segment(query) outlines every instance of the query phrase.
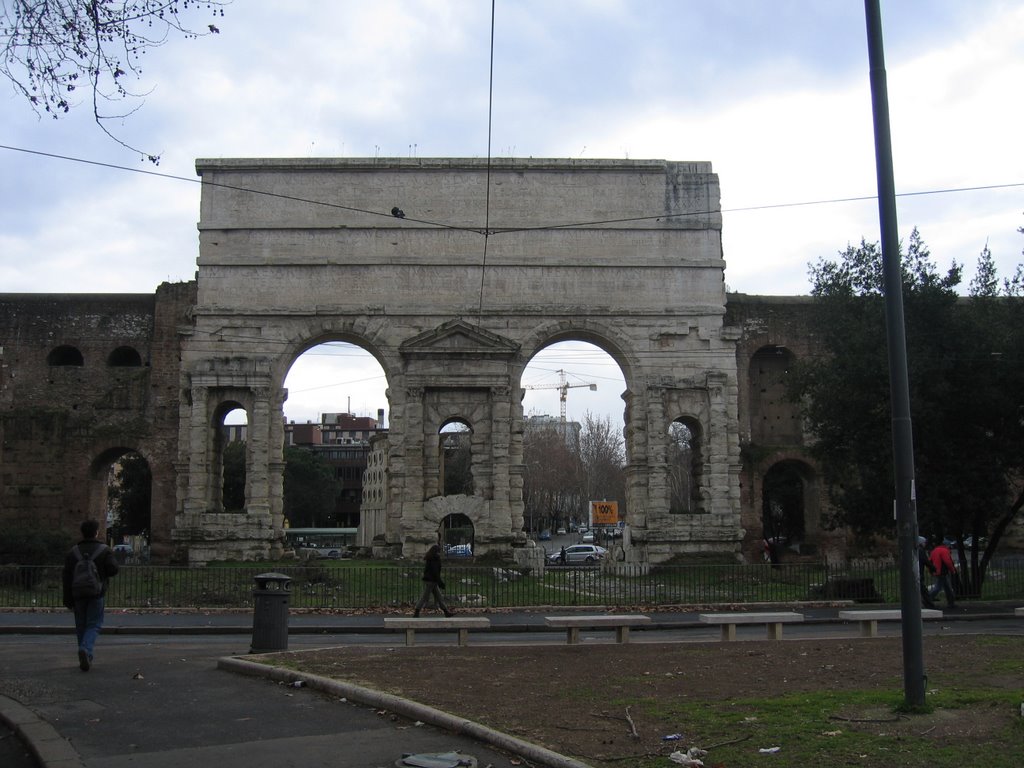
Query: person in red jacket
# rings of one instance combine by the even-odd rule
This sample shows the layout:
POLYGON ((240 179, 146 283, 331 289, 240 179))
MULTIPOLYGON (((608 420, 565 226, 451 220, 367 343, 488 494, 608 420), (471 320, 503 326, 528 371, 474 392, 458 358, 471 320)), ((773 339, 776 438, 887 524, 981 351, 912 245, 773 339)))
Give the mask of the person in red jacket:
POLYGON ((947 600, 948 608, 955 608, 955 593, 953 587, 953 578, 957 572, 949 549, 947 545, 939 541, 933 549, 931 555, 931 562, 934 569, 936 580, 929 593, 930 598, 934 601, 940 590, 944 592, 947 600))
POLYGON ((918 553, 918 564, 920 592, 923 606, 927 608, 934 609, 935 605, 931 598, 930 591, 930 587, 926 585, 926 571, 934 575, 935 569, 932 563, 927 550, 927 539, 923 536, 919 536, 917 549, 918 553))

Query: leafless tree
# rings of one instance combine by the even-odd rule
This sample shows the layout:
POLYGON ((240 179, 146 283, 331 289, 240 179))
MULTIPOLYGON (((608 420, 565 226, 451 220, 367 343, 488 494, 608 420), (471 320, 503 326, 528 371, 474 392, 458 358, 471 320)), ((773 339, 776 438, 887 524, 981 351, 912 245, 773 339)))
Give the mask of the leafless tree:
POLYGON ((674 514, 690 513, 695 511, 695 460, 697 456, 697 447, 694 443, 694 436, 689 426, 681 421, 676 421, 670 425, 667 462, 670 497, 670 512, 674 514))
POLYGON ((546 428, 529 429, 524 435, 524 456, 526 467, 524 481, 524 510, 526 519, 531 528, 543 528, 582 514, 583 493, 582 488, 582 469, 572 441, 567 442, 564 431, 546 428))
POLYGON ((609 416, 596 416, 589 411, 584 414, 579 442, 579 454, 585 477, 585 489, 586 501, 607 499, 620 501, 620 514, 624 512, 625 490, 625 451, 621 427, 613 422, 609 416))
POLYGON ((182 19, 187 14, 204 8, 212 13, 212 21, 223 17, 226 2, 220 0, 0 0, 0 72, 29 103, 37 114, 59 118, 80 105, 74 101, 80 89, 85 91, 96 123, 111 139, 155 164, 159 164, 159 156, 131 147, 107 128, 108 121, 123 118, 137 111, 145 94, 132 92, 126 82, 130 74, 137 79, 142 75, 142 58, 149 50, 160 47, 176 34, 190 38, 220 33, 215 23, 207 23, 202 30, 190 28, 182 19), (109 114, 103 105, 122 105, 109 114))

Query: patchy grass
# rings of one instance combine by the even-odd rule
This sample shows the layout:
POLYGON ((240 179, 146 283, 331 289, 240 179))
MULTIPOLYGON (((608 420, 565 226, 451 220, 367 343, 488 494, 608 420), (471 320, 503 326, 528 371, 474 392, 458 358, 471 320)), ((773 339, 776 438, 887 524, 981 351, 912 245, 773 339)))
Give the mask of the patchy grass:
POLYGON ((903 713, 901 644, 898 638, 762 641, 723 643, 600 643, 571 646, 349 646, 259 657, 260 661, 351 682, 418 701, 571 756, 597 768, 672 768, 671 752, 694 746, 708 750, 705 767, 827 768, 850 765, 866 768, 1019 768, 1024 750, 1024 721, 1019 710, 1024 699, 1024 637, 950 636, 926 638, 927 713, 903 713), (678 733, 680 740, 664 741, 663 736, 678 733))
MULTIPOLYGON (((815 692, 771 698, 757 698, 711 703, 646 702, 639 710, 656 720, 679 723, 685 738, 684 745, 698 745, 710 752, 704 759, 706 766, 747 766, 762 758, 776 768, 847 765, 888 766, 1019 768, 1024 750, 1024 726, 1013 719, 1019 706, 1018 696, 1004 691, 956 690, 933 695, 929 700, 933 711, 925 714, 901 714, 902 697, 898 693, 870 691, 815 692), (952 737, 961 729, 971 730, 970 744, 952 737), (777 753, 761 753, 776 747, 777 753)), ((637 768, 654 768, 673 764, 662 756, 646 758, 636 763, 637 768)))

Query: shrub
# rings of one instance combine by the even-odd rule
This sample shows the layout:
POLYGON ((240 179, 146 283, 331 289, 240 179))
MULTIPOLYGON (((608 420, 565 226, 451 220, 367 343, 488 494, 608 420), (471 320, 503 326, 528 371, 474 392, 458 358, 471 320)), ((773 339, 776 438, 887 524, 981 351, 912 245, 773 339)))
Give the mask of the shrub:
POLYGON ((64 557, 74 542, 73 538, 66 533, 53 530, 43 530, 26 526, 14 526, 7 528, 0 528, 0 564, 37 565, 62 564, 64 557))

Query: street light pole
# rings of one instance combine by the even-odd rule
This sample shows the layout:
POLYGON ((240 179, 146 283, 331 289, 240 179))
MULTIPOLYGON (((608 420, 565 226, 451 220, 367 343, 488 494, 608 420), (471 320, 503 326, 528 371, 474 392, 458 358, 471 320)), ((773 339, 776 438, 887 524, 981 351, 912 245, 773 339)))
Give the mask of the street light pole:
POLYGON ((915 478, 902 289, 902 272, 900 260, 887 90, 879 0, 865 0, 865 6, 870 72, 883 269, 890 384, 895 485, 895 506, 898 540, 904 675, 905 703, 911 707, 922 707, 925 702, 925 676, 923 658, 921 600, 917 559, 917 524, 915 478))

